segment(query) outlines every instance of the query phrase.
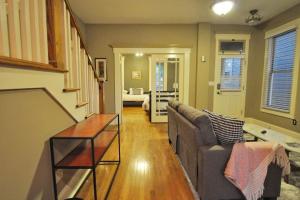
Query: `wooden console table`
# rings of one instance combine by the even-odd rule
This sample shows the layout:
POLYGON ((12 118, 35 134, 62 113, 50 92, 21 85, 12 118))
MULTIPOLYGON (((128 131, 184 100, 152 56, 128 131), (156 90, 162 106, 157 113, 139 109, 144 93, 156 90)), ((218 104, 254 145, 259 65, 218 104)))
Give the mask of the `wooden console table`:
POLYGON ((91 171, 82 183, 76 192, 74 198, 82 187, 87 179, 92 173, 93 177, 93 183, 94 199, 97 200, 97 186, 96 169, 98 165, 118 165, 114 173, 107 192, 105 195, 105 200, 109 193, 119 167, 121 161, 120 154, 120 135, 119 114, 98 114, 92 116, 89 118, 66 129, 61 132, 50 138, 50 146, 51 154, 52 170, 54 190, 55 200, 58 200, 58 195, 56 179, 56 169, 90 169, 91 171), (57 140, 83 141, 69 153, 59 161, 56 161, 55 158, 54 145, 57 140), (117 136, 118 142, 118 160, 102 161, 104 155, 111 145, 117 136), (117 126, 112 126, 116 130, 112 130, 108 126, 117 120, 117 126))

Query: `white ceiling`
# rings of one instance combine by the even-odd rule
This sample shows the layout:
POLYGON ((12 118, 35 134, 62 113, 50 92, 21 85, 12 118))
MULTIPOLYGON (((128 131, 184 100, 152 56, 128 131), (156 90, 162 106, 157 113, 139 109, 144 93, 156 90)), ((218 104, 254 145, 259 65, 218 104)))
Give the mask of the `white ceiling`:
POLYGON ((263 22, 294 6, 300 2, 300 0, 235 0, 236 3, 234 8, 227 16, 217 16, 213 14, 210 8, 213 0, 84 0, 69 0, 70 3, 73 10, 84 23, 95 24, 179 24, 186 23, 186 24, 202 22, 207 22, 225 24, 245 24, 245 19, 249 14, 249 10, 254 9, 259 9, 260 14, 263 15, 263 22))

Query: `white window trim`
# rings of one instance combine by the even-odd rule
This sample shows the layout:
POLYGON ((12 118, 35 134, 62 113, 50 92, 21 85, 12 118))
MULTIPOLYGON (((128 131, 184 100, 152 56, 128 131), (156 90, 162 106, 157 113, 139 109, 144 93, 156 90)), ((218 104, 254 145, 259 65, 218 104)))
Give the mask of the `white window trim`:
POLYGON ((265 34, 265 50, 264 63, 263 80, 261 98, 261 102, 260 111, 263 112, 283 117, 293 119, 295 118, 296 102, 298 84, 298 80, 300 59, 300 18, 295 20, 294 20, 283 25, 268 31, 265 34), (293 78, 292 87, 292 91, 290 108, 290 112, 286 112, 275 109, 270 108, 266 108, 264 105, 265 99, 265 92, 264 94, 266 84, 265 75, 265 71, 267 70, 268 66, 267 66, 269 62, 268 61, 269 57, 268 56, 268 39, 274 36, 288 31, 293 29, 296 29, 296 46, 294 62, 293 78))

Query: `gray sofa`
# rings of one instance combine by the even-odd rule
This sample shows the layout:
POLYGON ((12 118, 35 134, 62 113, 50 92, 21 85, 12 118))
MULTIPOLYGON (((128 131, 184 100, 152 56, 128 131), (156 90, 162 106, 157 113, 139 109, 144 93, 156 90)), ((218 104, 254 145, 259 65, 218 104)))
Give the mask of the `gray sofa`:
MULTIPOLYGON (((230 156, 233 145, 219 145, 212 129, 210 121, 206 113, 202 112, 191 107, 177 102, 169 102, 168 111, 168 130, 169 140, 174 151, 178 156, 190 179, 195 189, 202 200, 240 199, 244 199, 242 193, 231 183, 224 177, 224 171, 227 162, 230 156)), ((268 173, 264 185, 265 187, 263 197, 267 199, 275 199, 280 195, 281 175, 282 170, 274 164, 271 164, 268 169, 268 173)))

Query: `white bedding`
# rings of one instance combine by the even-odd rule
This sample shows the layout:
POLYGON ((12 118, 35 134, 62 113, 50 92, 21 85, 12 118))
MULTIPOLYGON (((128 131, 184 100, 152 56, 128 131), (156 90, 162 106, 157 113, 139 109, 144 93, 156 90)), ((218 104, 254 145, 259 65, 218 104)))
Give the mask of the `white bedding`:
POLYGON ((146 98, 150 95, 145 94, 143 95, 137 95, 123 94, 123 101, 137 101, 144 102, 145 98, 146 98))
POLYGON ((149 95, 144 99, 143 105, 142 103, 142 106, 145 111, 149 111, 150 108, 149 95))

